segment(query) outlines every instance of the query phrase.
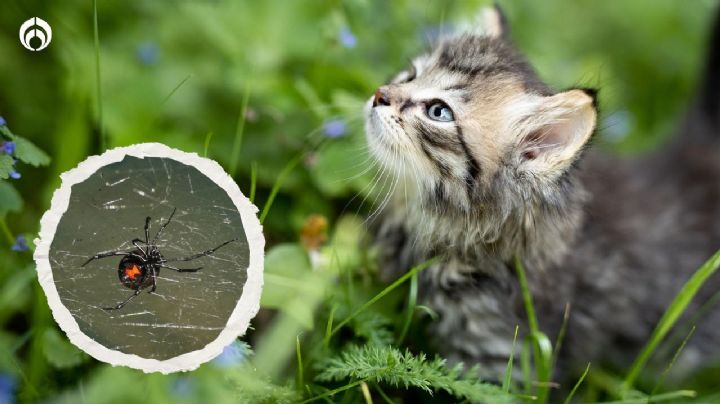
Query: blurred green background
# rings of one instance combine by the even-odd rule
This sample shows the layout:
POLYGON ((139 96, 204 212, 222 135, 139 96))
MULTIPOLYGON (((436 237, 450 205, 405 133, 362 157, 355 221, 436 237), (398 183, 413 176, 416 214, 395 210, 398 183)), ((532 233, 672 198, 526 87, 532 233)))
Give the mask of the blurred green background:
MULTIPOLYGON (((357 246, 363 231, 361 215, 371 208, 350 198, 364 193, 371 178, 362 131, 361 106, 371 93, 443 30, 477 11, 483 1, 339 1, 175 1, 105 0, 97 2, 99 49, 94 44, 93 1, 5 0, 0 5, 0 114, 13 132, 29 139, 50 155, 51 164, 39 167, 17 162, 18 179, 0 180, 0 212, 4 234, 0 244, 0 400, 113 402, 132 399, 156 402, 206 399, 215 402, 236 401, 243 390, 227 382, 228 369, 247 352, 240 344, 228 356, 185 375, 148 375, 95 362, 74 349, 55 325, 36 277, 30 251, 21 251, 17 236, 33 240, 61 173, 104 148, 154 141, 216 159, 230 172, 247 195, 250 191, 252 166, 257 167, 256 204, 262 209, 276 183, 280 190, 264 222, 268 254, 265 305, 249 338, 256 351, 256 364, 274 383, 292 383, 297 334, 323 333, 324 324, 316 318, 334 306, 326 288, 346 271, 370 297, 374 287, 372 260, 357 246), (18 41, 18 26, 33 15, 47 20, 53 29, 52 45, 40 52, 28 52, 18 41), (330 254, 343 264, 326 274, 313 273, 307 251, 317 250, 313 237, 341 249, 330 254), (309 218, 317 213, 323 217, 317 230, 309 218), (299 165, 287 165, 300 155, 299 165)), ((653 0, 624 1, 500 1, 510 23, 511 37, 549 83, 559 89, 580 85, 600 88, 601 146, 616 152, 638 153, 651 149, 669 135, 691 99, 702 63, 708 26, 718 2, 653 0)), ((363 291, 355 291, 355 298, 362 302, 363 291)))

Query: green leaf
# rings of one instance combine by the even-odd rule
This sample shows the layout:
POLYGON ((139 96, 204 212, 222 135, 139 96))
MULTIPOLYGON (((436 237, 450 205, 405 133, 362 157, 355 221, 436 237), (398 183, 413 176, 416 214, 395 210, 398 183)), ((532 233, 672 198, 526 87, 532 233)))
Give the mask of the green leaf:
POLYGON ((41 166, 47 166, 50 162, 50 157, 43 151, 28 140, 18 136, 15 136, 14 140, 16 144, 16 149, 14 155, 21 161, 36 167, 41 166))
POLYGON ((437 358, 429 361, 424 354, 414 355, 407 350, 403 352, 397 348, 388 346, 384 347, 366 345, 362 346, 351 346, 342 352, 340 356, 327 358, 319 363, 317 368, 320 372, 315 380, 322 382, 336 382, 348 379, 370 381, 387 384, 396 388, 417 388, 430 394, 441 390, 456 397, 475 402, 492 403, 507 403, 515 401, 514 397, 503 391, 500 386, 481 382, 477 375, 477 369, 463 370, 462 365, 448 367, 444 359, 437 358))
POLYGON ((0 179, 5 179, 9 178, 9 174, 14 170, 13 158, 8 155, 0 155, 0 179))
POLYGON ((313 301, 320 298, 323 294, 323 283, 318 279, 318 275, 312 271, 307 254, 303 248, 296 244, 281 244, 270 250, 265 259, 265 287, 261 299, 261 306, 268 308, 276 308, 286 313, 295 319, 307 329, 312 329, 315 308, 311 305, 297 303, 305 301, 313 301))
POLYGON ((87 360, 88 356, 73 345, 64 337, 59 334, 54 328, 47 328, 43 336, 43 351, 48 361, 57 368, 68 368, 76 366, 87 360))
MULTIPOLYGON (((3 216, 9 212, 17 212, 21 210, 23 206, 23 201, 20 195, 16 189, 10 184, 4 181, 0 181, 0 216, 3 216)), ((1 157, 7 157, 6 155, 1 157)))
POLYGON ((10 140, 14 139, 15 135, 11 132, 7 126, 0 126, 0 135, 2 135, 2 138, 10 140))

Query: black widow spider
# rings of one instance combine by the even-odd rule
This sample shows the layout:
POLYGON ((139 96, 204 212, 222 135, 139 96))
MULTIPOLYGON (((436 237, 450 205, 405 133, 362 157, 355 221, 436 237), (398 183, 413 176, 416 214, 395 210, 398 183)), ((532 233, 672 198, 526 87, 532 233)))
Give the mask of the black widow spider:
POLYGON ((202 257, 211 255, 220 248, 237 240, 237 238, 227 241, 211 249, 185 257, 169 259, 165 259, 160 252, 156 243, 159 236, 172 219, 176 211, 176 207, 165 223, 160 228, 151 242, 149 240, 149 232, 150 216, 146 217, 144 229, 145 241, 135 238, 131 242, 137 249, 128 252, 114 251, 99 253, 88 259, 82 266, 83 267, 94 260, 114 256, 123 256, 119 263, 118 274, 120 282, 126 287, 134 290, 133 294, 125 300, 112 307, 105 307, 104 310, 119 310, 140 293, 142 289, 153 286, 149 293, 154 293, 157 287, 156 280, 161 268, 171 269, 180 272, 195 272, 203 268, 178 268, 166 264, 171 262, 190 261, 202 257))

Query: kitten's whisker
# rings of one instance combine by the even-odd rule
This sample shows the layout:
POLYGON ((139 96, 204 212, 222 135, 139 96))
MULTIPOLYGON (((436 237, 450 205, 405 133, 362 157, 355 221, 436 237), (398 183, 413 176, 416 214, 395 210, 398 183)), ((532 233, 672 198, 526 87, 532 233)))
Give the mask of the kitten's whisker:
MULTIPOLYGON (((375 205, 379 196, 373 193, 376 187, 380 183, 379 179, 373 186, 368 193, 363 199, 358 209, 358 213, 362 208, 369 197, 372 198, 371 205, 375 205)), ((378 194, 382 194, 382 189, 386 186, 387 182, 391 175, 391 171, 384 166, 383 167, 382 173, 383 183, 379 189, 378 194)))
POLYGON ((379 168, 376 172, 373 177, 370 181, 360 192, 356 193, 346 205, 343 209, 343 212, 349 207, 351 203, 357 199, 357 197, 364 193, 368 188, 372 186, 368 194, 364 196, 362 201, 356 212, 358 215, 366 199, 370 194, 375 186, 376 182, 381 178, 384 173, 384 166, 381 161, 381 158, 376 158, 376 166, 379 162, 379 168))
POLYGON ((346 178, 336 180, 335 183, 340 182, 348 182, 355 179, 363 176, 372 169, 378 165, 377 161, 374 161, 365 169, 361 172, 346 178))
MULTIPOLYGON (((381 213, 391 198, 394 193, 398 183, 399 179, 399 174, 396 174, 388 192, 386 194, 383 201, 377 209, 366 219, 364 223, 369 224, 381 213)), ((393 150, 393 159, 397 159, 397 152, 393 150)))

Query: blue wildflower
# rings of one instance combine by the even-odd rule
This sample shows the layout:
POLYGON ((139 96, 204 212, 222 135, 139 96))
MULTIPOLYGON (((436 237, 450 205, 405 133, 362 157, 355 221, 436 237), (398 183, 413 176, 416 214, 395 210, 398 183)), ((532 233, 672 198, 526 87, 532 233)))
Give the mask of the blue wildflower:
POLYGON ((330 138, 336 138, 341 137, 345 135, 347 131, 346 124, 344 120, 337 118, 326 121, 323 126, 323 130, 326 136, 330 138))
POLYGON ((357 39, 351 30, 347 26, 343 26, 340 30, 339 35, 339 42, 346 48, 355 48, 357 44, 357 39))
POLYGON ((17 385, 17 380, 13 375, 6 373, 0 373, 0 404, 9 404, 15 402, 15 393, 17 385))
POLYGON ((7 123, 5 119, 1 116, 0 117, 0 126, 5 126, 7 123))
POLYGON ((211 362, 216 366, 222 368, 230 368, 245 362, 250 352, 250 349, 248 345, 242 341, 236 340, 231 344, 224 348, 223 352, 211 362))
POLYGON ((172 393, 177 396, 183 397, 187 397, 192 395, 196 389, 196 384, 194 378, 181 376, 175 379, 170 388, 172 393))
POLYGON ((159 50, 158 46, 154 43, 150 42, 144 42, 139 44, 136 50, 136 56, 140 63, 144 65, 154 65, 159 58, 159 50))
POLYGON ((12 141, 7 141, 2 143, 2 150, 5 154, 12 155, 15 151, 16 147, 16 143, 12 141))
POLYGON ((29 250, 26 239, 24 235, 17 235, 16 238, 15 244, 11 246, 11 250, 14 251, 20 252, 29 250))
POLYGON ((11 178, 16 180, 21 178, 23 176, 20 173, 15 170, 14 170, 9 174, 10 178, 11 178))

